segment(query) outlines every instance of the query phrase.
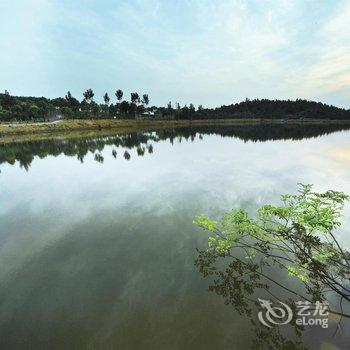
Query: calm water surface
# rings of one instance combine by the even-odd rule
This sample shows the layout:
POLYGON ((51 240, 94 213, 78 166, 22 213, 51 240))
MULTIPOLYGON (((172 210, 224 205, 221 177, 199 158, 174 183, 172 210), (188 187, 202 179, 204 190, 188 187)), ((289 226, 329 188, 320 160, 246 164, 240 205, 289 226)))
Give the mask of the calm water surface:
MULTIPOLYGON (((242 207, 252 210, 267 202, 276 203, 280 193, 295 192, 297 182, 314 183, 316 190, 336 189, 350 193, 350 130, 319 130, 278 127, 259 128, 253 127, 184 129, 75 140, 57 140, 0 145, 0 349, 249 349, 252 335, 249 320, 239 316, 232 307, 224 305, 222 297, 207 291, 210 281, 203 278, 194 265, 197 250, 206 248, 207 234, 192 225, 192 219, 198 212, 216 216, 226 209, 242 207)), ((307 329, 304 338, 308 347, 314 349, 349 348, 349 323, 336 338, 331 337, 334 329, 307 329)), ((344 246, 350 248, 350 209, 348 205, 345 209, 344 225, 337 235, 344 246)))

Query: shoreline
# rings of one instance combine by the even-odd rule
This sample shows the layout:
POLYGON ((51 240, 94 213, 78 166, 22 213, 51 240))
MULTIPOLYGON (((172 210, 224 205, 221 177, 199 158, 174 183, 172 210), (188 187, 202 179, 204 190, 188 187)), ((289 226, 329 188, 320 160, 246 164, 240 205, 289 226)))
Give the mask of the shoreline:
POLYGON ((125 120, 103 119, 80 120, 76 119, 74 120, 63 120, 58 122, 8 123, 0 123, 0 144, 19 141, 25 141, 38 140, 52 138, 70 138, 82 136, 107 136, 116 133, 123 133, 141 131, 149 131, 153 129, 172 128, 186 126, 225 125, 231 126, 234 125, 256 125, 260 124, 264 125, 268 124, 289 125, 318 125, 322 124, 337 125, 350 125, 350 120, 301 119, 212 119, 180 120, 139 120, 131 119, 125 120))

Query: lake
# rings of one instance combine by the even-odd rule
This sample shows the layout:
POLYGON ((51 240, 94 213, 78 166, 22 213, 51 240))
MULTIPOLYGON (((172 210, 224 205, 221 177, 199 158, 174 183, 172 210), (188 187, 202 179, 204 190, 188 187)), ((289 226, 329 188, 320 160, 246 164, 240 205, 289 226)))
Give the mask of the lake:
MULTIPOLYGON (((195 215, 201 212, 215 217, 227 209, 242 207, 252 211, 264 203, 277 203, 280 194, 296 192, 298 182, 314 184, 316 191, 335 189, 350 193, 350 132, 345 126, 307 125, 248 125, 167 129, 127 134, 76 138, 61 138, 48 140, 0 144, 0 349, 249 349, 252 333, 249 320, 240 315, 217 294, 207 291, 211 281, 200 274, 194 263, 200 249, 206 249, 208 234, 191 224, 195 215)), ((349 323, 345 323, 345 330, 333 338, 334 325, 326 330, 314 326, 305 330, 304 343, 311 349, 350 348, 349 323)), ((344 210, 343 227, 336 233, 344 247, 350 248, 350 209, 348 204, 344 210)))

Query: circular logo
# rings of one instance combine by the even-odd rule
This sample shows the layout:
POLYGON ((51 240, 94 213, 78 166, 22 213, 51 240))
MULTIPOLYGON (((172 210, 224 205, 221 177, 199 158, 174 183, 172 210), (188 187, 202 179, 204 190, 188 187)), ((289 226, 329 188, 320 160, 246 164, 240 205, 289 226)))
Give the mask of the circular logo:
POLYGON ((262 299, 258 299, 260 303, 261 307, 265 309, 265 311, 259 311, 258 316, 260 322, 267 327, 271 328, 275 325, 281 325, 288 324, 292 320, 293 314, 292 310, 288 305, 284 303, 279 301, 280 306, 272 306, 272 301, 262 299))

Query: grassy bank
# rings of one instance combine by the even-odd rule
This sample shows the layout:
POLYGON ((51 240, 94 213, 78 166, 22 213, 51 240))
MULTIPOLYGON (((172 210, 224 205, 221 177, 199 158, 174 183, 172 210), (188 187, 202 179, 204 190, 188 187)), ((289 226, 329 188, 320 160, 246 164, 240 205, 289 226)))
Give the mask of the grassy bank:
POLYGON ((57 137, 75 137, 82 136, 107 135, 112 133, 121 132, 145 131, 158 128, 198 125, 233 125, 269 123, 272 124, 336 124, 350 124, 350 121, 334 120, 320 120, 314 119, 302 120, 290 119, 292 120, 260 119, 237 119, 185 120, 124 120, 103 119, 99 120, 64 120, 52 123, 24 123, 0 124, 0 142, 4 143, 14 141, 43 139, 57 137))

